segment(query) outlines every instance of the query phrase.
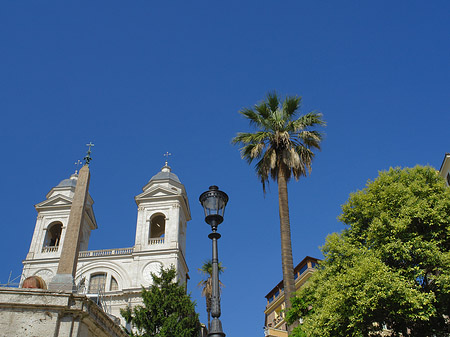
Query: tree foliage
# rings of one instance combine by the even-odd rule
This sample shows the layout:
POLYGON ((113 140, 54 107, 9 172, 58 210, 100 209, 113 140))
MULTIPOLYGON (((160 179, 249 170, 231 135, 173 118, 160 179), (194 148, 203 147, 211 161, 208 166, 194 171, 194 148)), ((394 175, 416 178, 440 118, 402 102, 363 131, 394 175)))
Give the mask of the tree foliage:
POLYGON ((129 331, 125 329, 129 336, 136 337, 198 337, 200 326, 198 315, 195 311, 195 303, 191 300, 190 295, 186 294, 185 288, 175 281, 176 272, 174 267, 167 269, 161 268, 160 277, 152 273, 153 283, 148 290, 143 287, 142 294, 143 306, 137 306, 132 309, 129 308, 120 310, 122 315, 128 323, 132 323, 133 331, 129 331))
POLYGON ((293 336, 325 337, 338 336, 380 336, 389 329, 391 336, 450 336, 450 202, 450 190, 432 167, 417 167, 410 169, 392 169, 381 173, 377 179, 368 182, 366 188, 351 195, 343 210, 340 220, 349 226, 342 233, 329 235, 323 248, 325 258, 320 268, 311 278, 309 283, 299 291, 287 316, 289 323, 302 317, 303 323, 294 332, 293 336))
POLYGON ((313 149, 320 149, 322 134, 313 128, 318 126, 325 125, 321 113, 314 111, 303 115, 299 115, 302 97, 296 96, 289 96, 282 102, 275 92, 269 92, 264 101, 251 108, 243 108, 240 113, 249 120, 251 126, 255 127, 256 132, 240 132, 232 140, 232 144, 242 144, 241 155, 250 165, 254 160, 258 161, 255 166, 256 172, 261 181, 264 191, 270 177, 277 182, 281 172, 288 182, 292 175, 297 180, 302 176, 306 176, 311 169, 311 164, 314 157, 313 149))

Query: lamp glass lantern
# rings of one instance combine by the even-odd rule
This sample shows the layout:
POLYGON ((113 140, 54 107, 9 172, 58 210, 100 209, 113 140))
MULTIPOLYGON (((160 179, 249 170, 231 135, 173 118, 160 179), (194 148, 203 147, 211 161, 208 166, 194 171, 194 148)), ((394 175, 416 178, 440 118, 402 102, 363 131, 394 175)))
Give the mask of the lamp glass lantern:
POLYGON ((228 201, 228 195, 224 192, 219 190, 217 186, 214 185, 209 187, 209 190, 205 192, 200 195, 199 200, 202 205, 204 209, 205 217, 205 221, 212 226, 211 222, 214 221, 218 226, 223 220, 226 205, 228 201))

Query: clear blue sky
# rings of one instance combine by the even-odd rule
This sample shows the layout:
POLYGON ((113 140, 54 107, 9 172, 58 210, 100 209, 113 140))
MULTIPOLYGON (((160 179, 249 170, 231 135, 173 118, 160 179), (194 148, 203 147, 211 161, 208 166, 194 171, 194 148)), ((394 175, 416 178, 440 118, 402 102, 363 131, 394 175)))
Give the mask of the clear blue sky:
POLYGON ((30 244, 36 217, 33 205, 44 200, 47 192, 74 171, 74 162, 84 156, 86 142, 95 142, 91 172, 91 193, 99 229, 91 234, 90 249, 129 247, 134 243, 137 209, 133 198, 164 163, 163 153, 171 151, 170 166, 187 188, 193 218, 188 227, 187 257, 191 280, 188 287, 205 322, 204 300, 196 286, 200 279, 197 269, 210 255, 209 228, 204 222, 198 196, 214 183, 229 194, 230 200, 224 223, 220 226, 219 257, 227 268, 223 276, 222 323, 227 336, 263 336, 265 295, 281 278, 281 263, 276 184, 272 184, 265 199, 253 169, 240 159, 238 149, 229 143, 236 132, 251 130, 238 111, 256 103, 270 90, 303 96, 303 113, 315 109, 322 112, 328 123, 323 149, 317 155, 311 176, 289 185, 294 262, 298 262, 306 255, 322 257, 319 249, 328 233, 342 230, 343 226, 336 219, 350 192, 361 188, 381 170, 394 166, 431 165, 439 169, 445 152, 449 152, 450 40, 450 1, 226 1, 17 1, 7 0, 0 4, 0 139, 2 159, 0 182, 3 194, 0 206, 2 234, 0 238, 1 267, 0 283, 6 282, 10 271, 17 277, 30 244))

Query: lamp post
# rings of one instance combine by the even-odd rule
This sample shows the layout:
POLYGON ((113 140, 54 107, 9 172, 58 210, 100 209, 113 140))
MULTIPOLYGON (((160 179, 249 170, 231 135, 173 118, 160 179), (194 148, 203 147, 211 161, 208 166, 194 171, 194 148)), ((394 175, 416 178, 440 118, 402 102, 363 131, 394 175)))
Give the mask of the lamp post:
POLYGON ((212 241, 212 286, 211 309, 211 316, 213 317, 210 330, 207 336, 210 337, 225 337, 225 334, 222 329, 222 325, 219 318, 221 314, 220 305, 219 283, 218 250, 217 241, 221 236, 217 231, 218 225, 223 222, 225 207, 228 201, 228 196, 225 192, 220 191, 218 187, 213 185, 208 188, 210 189, 200 195, 199 200, 204 209, 205 215, 205 222, 211 226, 212 232, 208 236, 212 241))

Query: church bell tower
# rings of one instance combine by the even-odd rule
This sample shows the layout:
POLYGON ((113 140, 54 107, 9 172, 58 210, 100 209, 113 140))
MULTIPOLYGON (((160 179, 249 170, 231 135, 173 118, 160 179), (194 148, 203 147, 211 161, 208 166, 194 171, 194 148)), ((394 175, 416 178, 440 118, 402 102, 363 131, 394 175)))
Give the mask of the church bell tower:
MULTIPOLYGON (((75 173, 68 179, 64 179, 47 194, 45 200, 35 205, 38 215, 29 251, 26 260, 59 257, 61 253, 62 244, 64 241, 72 203, 79 174, 75 173)), ((92 207, 94 202, 89 194, 86 203, 86 208, 81 230, 80 250, 87 250, 90 236, 92 230, 97 228, 97 225, 92 207)))
MULTIPOLYGON (((185 259, 186 239, 186 233, 187 223, 191 218, 188 200, 184 186, 176 175, 171 170, 166 161, 165 166, 155 175, 150 180, 143 188, 143 192, 135 197, 135 199, 138 209, 135 244, 134 249, 135 253, 153 251, 156 258, 166 267, 174 265, 178 271, 178 274, 182 281, 186 281, 186 276, 188 271, 185 259)), ((159 266, 155 264, 147 268, 152 272, 159 271, 159 266)))

